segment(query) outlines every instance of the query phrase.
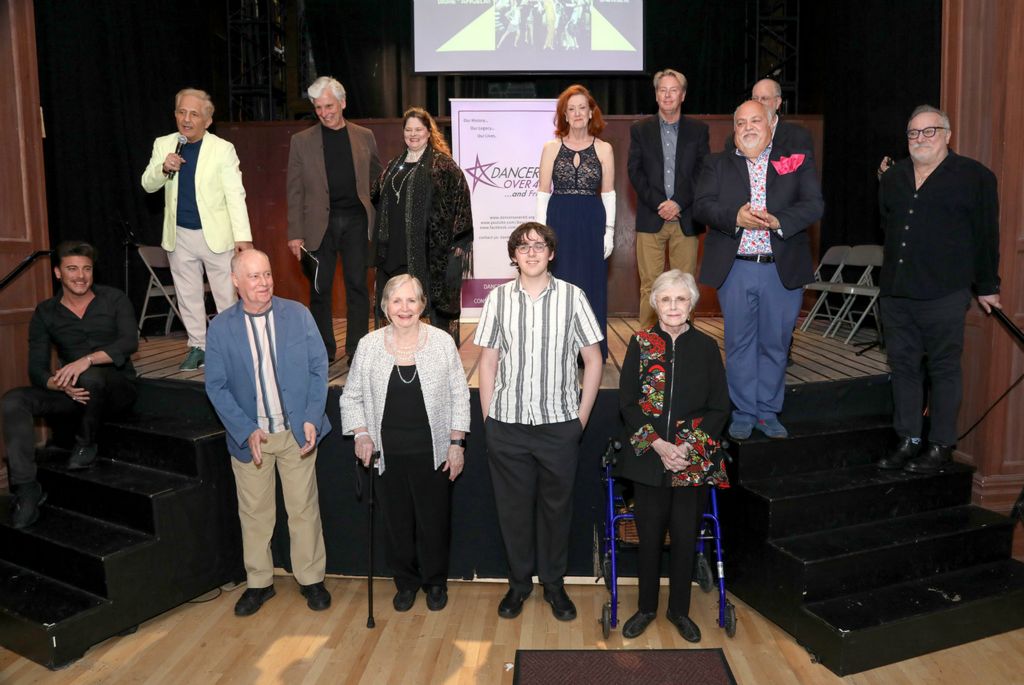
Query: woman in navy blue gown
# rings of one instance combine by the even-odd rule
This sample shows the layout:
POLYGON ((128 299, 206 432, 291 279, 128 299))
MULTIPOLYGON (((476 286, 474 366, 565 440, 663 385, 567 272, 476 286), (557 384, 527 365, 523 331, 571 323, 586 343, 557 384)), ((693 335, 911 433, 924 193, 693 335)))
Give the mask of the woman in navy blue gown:
MULTIPOLYGON (((541 157, 536 219, 554 229, 558 237, 558 253, 552 264, 552 274, 558 278, 576 285, 583 290, 604 332, 607 327, 607 267, 605 262, 614 247, 615 200, 613 151, 610 144, 597 137, 605 128, 599 107, 587 89, 580 85, 572 85, 559 95, 554 120, 556 138, 545 144, 541 157)), ((602 358, 608 358, 607 339, 601 342, 602 358)))

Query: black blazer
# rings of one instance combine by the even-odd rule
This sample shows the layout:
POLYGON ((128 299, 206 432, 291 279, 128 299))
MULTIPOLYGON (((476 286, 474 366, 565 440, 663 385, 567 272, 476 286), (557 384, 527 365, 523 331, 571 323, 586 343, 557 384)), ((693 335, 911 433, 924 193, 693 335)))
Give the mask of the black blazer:
MULTIPOLYGON (((664 155, 662 149, 659 116, 655 115, 632 123, 630 131, 630 145, 627 166, 629 178, 637 195, 636 232, 656 233, 661 230, 664 222, 657 213, 657 207, 667 199, 664 187, 664 155)), ((681 207, 680 226, 685 235, 695 236, 704 231, 704 226, 694 223, 692 211, 695 187, 704 158, 709 154, 709 140, 708 127, 705 123, 681 116, 676 151, 676 174, 673 198, 681 207)))
MULTIPOLYGON (((770 238, 776 266, 782 283, 789 289, 801 287, 814 279, 807 228, 823 215, 824 203, 812 158, 802 150, 789 150, 779 143, 774 143, 766 176, 767 210, 780 220, 783 236, 773 231, 770 238), (802 163, 795 171, 780 175, 772 163, 797 153, 806 155, 802 163)), ((731 270, 740 241, 741 232, 736 230, 736 217, 739 209, 750 200, 749 176, 745 157, 730 151, 711 155, 706 159, 698 184, 694 206, 694 218, 712 228, 705 239, 703 259, 700 270, 700 283, 719 288, 731 270)))

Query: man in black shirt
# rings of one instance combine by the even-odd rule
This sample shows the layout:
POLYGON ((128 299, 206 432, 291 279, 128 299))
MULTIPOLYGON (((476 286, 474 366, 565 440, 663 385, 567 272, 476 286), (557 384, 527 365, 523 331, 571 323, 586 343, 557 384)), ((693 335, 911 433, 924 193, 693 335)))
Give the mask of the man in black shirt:
POLYGON ((346 104, 345 89, 336 79, 324 76, 316 79, 306 90, 321 123, 292 136, 290 147, 287 186, 288 202, 288 247, 297 259, 303 262, 311 282, 310 309, 326 347, 329 361, 334 361, 336 353, 332 316, 332 293, 336 259, 341 256, 345 282, 347 329, 344 353, 351 358, 361 337, 367 333, 369 317, 369 292, 366 279, 368 244, 375 217, 369 194, 370 185, 380 174, 382 169, 372 131, 345 120, 343 114, 346 104))
POLYGON ((924 104, 913 111, 907 130, 910 157, 892 166, 880 177, 879 202, 885 237, 884 265, 880 281, 882 322, 892 375, 895 408, 894 427, 901 440, 895 452, 877 462, 880 468, 933 474, 950 461, 956 437, 956 421, 962 394, 961 365, 965 317, 973 289, 985 313, 999 306, 999 239, 997 181, 993 173, 981 164, 948 150, 951 131, 947 114, 924 104), (927 449, 922 440, 922 408, 924 404, 922 363, 926 357, 930 385, 928 405, 930 424, 927 449))
POLYGON ((29 330, 29 375, 32 386, 13 389, 4 395, 2 402, 3 430, 14 502, 11 511, 11 526, 21 529, 35 522, 45 495, 36 479, 33 417, 44 416, 77 421, 76 442, 69 464, 73 470, 91 467, 97 455, 96 435, 102 419, 129 409, 135 401, 134 370, 129 356, 137 350, 138 338, 134 313, 126 295, 117 289, 93 284, 94 247, 75 241, 61 243, 56 250, 57 265, 53 270, 62 287, 57 295, 40 303, 34 311, 29 330), (52 347, 56 349, 60 367, 51 372, 52 347))

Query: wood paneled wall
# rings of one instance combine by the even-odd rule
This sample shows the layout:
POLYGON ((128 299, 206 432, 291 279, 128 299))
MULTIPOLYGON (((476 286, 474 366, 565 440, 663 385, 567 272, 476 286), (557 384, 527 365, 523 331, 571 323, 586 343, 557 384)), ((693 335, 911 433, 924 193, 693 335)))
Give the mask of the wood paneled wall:
MULTIPOLYGON (((43 132, 38 83, 34 16, 32 0, 0 0, 0 94, 0 119, 5 123, 0 129, 0 276, 5 275, 25 257, 36 250, 49 248, 47 223, 42 138, 43 132)), ((50 282, 50 259, 43 258, 0 293, 0 347, 3 351, 0 367, 0 394, 13 387, 27 384, 27 340, 28 322, 37 303, 52 294, 50 282)), ((6 484, 6 468, 0 461, 0 485, 6 484)))
MULTIPOLYGON (((291 135, 309 126, 311 122, 269 122, 265 123, 221 124, 216 132, 234 143, 241 162, 255 244, 270 256, 275 275, 275 290, 279 295, 308 303, 308 283, 287 247, 287 209, 286 186, 288 151, 291 135)), ((635 244, 636 196, 629 182, 626 167, 630 139, 629 127, 639 117, 625 116, 606 116, 607 127, 602 137, 612 144, 615 154, 615 186, 618 197, 616 247, 610 259, 609 274, 609 315, 636 316, 639 308, 639 284, 636 265, 635 244)), ((358 122, 374 132, 383 162, 398 154, 403 147, 401 119, 377 119, 358 122)), ((711 150, 720 151, 732 130, 731 115, 706 115, 695 117, 709 124, 711 150)), ((823 121, 821 117, 789 117, 810 130, 815 143, 816 160, 822 159, 823 121)), ((713 289, 703 288, 698 311, 707 314, 719 312, 713 289)), ((342 278, 337 274, 335 280, 333 305, 335 316, 345 316, 342 278)), ((816 225, 812 232, 812 248, 816 258, 819 232, 816 225)), ((444 127, 450 122, 441 118, 438 123, 444 127)))
MULTIPOLYGON (((960 153, 983 162, 998 176, 1000 203, 1000 253, 1001 299, 1004 310, 1018 326, 1024 326, 1024 130, 1019 125, 1024 108, 1024 2, 997 0, 943 0, 942 105, 951 118, 952 146, 960 153)), ((974 502, 991 509, 1007 512, 1024 484, 1024 388, 1018 385, 959 446, 962 456, 977 466, 974 482, 974 502)), ((975 303, 968 314, 964 355, 965 395, 959 422, 960 431, 966 430, 1024 370, 1024 353, 993 317, 985 316, 975 303)), ((1017 551, 1024 549, 1019 525, 1017 551)))

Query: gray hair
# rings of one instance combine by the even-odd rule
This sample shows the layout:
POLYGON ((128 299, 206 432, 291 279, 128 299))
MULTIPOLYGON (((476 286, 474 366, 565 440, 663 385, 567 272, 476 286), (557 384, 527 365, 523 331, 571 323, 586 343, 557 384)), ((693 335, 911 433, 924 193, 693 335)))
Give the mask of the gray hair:
POLYGON ((669 68, 657 72, 653 78, 653 83, 655 90, 657 90, 659 81, 664 77, 669 76, 676 78, 680 84, 683 92, 686 92, 688 83, 686 78, 680 71, 669 68))
POLYGON ((268 255, 263 251, 253 248, 234 253, 230 261, 230 266, 231 272, 237 274, 239 265, 243 257, 248 254, 255 255, 259 255, 270 261, 268 255))
POLYGON ((687 289, 690 294, 690 300, 691 314, 695 309, 700 297, 700 292, 698 287, 692 274, 676 269, 672 269, 659 275, 653 283, 649 299, 651 307, 656 309, 656 302, 657 296, 661 290, 677 287, 687 289))
POLYGON ((926 113, 935 113, 940 117, 942 124, 945 128, 950 129, 950 121, 948 115, 942 110, 927 104, 918 106, 914 109, 907 123, 908 128, 911 121, 919 115, 926 113))
POLYGON ((321 76, 316 79, 307 87, 307 96, 311 102, 323 95, 325 89, 329 88, 333 95, 340 101, 344 101, 346 97, 346 92, 342 84, 337 80, 330 76, 321 76))
POLYGON ((205 91, 193 88, 186 88, 179 91, 175 97, 175 111, 179 106, 181 98, 185 96, 192 96, 197 98, 203 102, 203 110, 204 116, 212 119, 215 109, 210 95, 205 91))
POLYGON ((410 274, 398 274, 388 280, 383 289, 381 295, 381 302, 377 304, 390 324, 390 319, 387 314, 386 304, 394 292, 406 284, 411 283, 421 304, 426 305, 427 299, 422 284, 418 278, 410 274))
POLYGON ((749 103, 754 103, 761 107, 764 111, 766 117, 771 121, 773 116, 770 114, 768 106, 756 100, 751 99, 743 102, 734 110, 733 117, 733 122, 735 126, 735 124, 738 112, 740 108, 749 103))

